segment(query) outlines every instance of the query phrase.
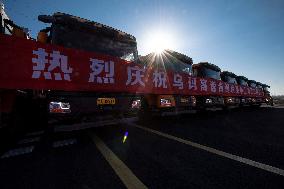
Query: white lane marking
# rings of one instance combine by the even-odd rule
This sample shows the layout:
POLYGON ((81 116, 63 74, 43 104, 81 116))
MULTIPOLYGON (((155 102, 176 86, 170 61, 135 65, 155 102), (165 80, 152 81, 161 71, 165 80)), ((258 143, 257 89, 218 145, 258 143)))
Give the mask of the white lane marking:
POLYGON ((145 189, 147 188, 134 174, 115 154, 107 147, 101 139, 94 134, 89 133, 90 136, 99 150, 103 156, 111 166, 115 172, 124 184, 127 187, 125 188, 131 189, 135 188, 140 189, 145 189))
POLYGON ((66 146, 71 145, 77 143, 77 140, 75 139, 69 139, 65 140, 57 141, 53 142, 53 146, 54 148, 66 146))
POLYGON ((189 145, 196 148, 201 149, 208 152, 224 157, 252 166, 269 172, 274 173, 279 175, 284 176, 284 170, 279 168, 275 167, 265 164, 261 163, 245 158, 235 155, 225 152, 209 147, 203 145, 187 140, 183 139, 164 133, 148 128, 143 127, 134 123, 127 123, 128 125, 133 126, 152 133, 162 136, 169 139, 177 141, 184 144, 189 145))
POLYGON ((29 143, 41 141, 40 140, 41 137, 35 137, 33 138, 27 138, 19 141, 18 144, 24 144, 29 143))
POLYGON ((44 132, 42 129, 41 131, 31 132, 32 133, 28 133, 24 136, 31 136, 40 135, 44 133, 44 132))
POLYGON ((26 147, 14 149, 10 150, 1 156, 1 159, 6 158, 7 158, 20 155, 31 153, 34 149, 34 146, 28 146, 30 147, 26 147))

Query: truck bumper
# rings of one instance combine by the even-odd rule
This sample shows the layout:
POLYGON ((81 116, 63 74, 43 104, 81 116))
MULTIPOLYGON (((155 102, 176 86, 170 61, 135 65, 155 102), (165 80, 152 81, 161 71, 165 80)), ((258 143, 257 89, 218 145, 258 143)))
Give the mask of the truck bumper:
POLYGON ((157 109, 159 108, 153 108, 151 111, 152 115, 155 116, 170 116, 183 114, 192 113, 196 113, 196 109, 193 107, 182 107, 174 108, 176 107, 172 107, 170 108, 163 108, 157 109))

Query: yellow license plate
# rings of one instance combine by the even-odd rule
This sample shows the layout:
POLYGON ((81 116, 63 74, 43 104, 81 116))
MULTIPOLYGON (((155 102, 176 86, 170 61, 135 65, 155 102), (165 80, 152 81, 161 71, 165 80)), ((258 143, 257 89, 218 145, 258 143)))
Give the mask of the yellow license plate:
POLYGON ((115 103, 115 98, 98 98, 97 101, 97 105, 114 105, 115 103))

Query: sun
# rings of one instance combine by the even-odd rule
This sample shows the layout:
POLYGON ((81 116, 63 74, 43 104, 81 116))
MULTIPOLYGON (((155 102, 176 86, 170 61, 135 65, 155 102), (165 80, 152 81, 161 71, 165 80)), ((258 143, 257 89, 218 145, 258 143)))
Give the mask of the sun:
POLYGON ((161 54, 165 49, 174 49, 173 36, 170 32, 163 30, 158 30, 156 31, 149 32, 145 40, 145 47, 149 52, 153 52, 157 54, 161 54))
POLYGON ((171 45, 168 38, 167 37, 165 33, 156 33, 156 34, 152 36, 152 40, 149 42, 151 43, 150 46, 153 52, 154 52, 158 54, 162 53, 164 50, 170 48, 171 45))

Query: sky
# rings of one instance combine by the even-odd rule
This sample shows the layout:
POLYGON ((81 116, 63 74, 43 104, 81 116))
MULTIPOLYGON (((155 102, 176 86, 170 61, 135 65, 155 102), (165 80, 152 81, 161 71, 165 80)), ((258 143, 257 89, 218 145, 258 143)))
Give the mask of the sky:
POLYGON ((193 58, 194 63, 205 61, 218 65, 223 70, 231 71, 238 75, 243 75, 251 79, 270 85, 272 95, 284 95, 284 0, 278 0, 169 0, 141 0, 137 1, 123 0, 104 0, 100 1, 90 0, 1 0, 5 5, 5 11, 16 24, 29 28, 32 37, 36 37, 37 32, 48 25, 37 21, 37 16, 41 14, 52 14, 55 12, 64 12, 108 25, 135 36, 137 40, 139 54, 144 55, 152 51, 153 42, 158 37, 165 41, 168 48, 187 55, 193 58))

